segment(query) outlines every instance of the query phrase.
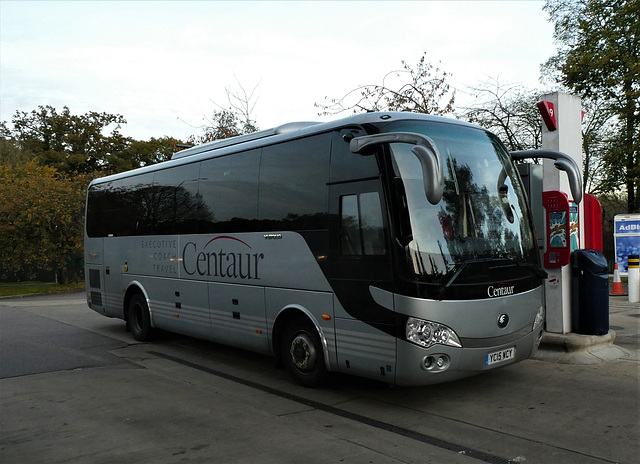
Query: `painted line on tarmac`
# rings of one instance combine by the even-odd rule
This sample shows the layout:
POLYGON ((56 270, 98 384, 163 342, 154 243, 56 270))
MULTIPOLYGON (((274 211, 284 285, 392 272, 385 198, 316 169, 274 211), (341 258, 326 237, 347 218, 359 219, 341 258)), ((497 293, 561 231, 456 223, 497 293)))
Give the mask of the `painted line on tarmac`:
POLYGON ((398 426, 347 411, 302 397, 284 392, 267 386, 197 364, 192 362, 156 351, 151 351, 147 353, 230 381, 310 407, 392 433, 423 443, 473 458, 480 461, 492 464, 512 464, 513 461, 477 450, 468 448, 451 442, 398 426))

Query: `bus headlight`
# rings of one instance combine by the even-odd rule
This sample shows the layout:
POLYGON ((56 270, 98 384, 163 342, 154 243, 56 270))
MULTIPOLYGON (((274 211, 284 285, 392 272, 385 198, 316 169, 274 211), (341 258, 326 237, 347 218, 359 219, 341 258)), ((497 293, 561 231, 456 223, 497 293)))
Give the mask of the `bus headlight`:
POLYGON ((459 339, 456 333, 450 328, 442 324, 411 317, 407 319, 406 330, 406 336, 407 340, 426 348, 430 347, 436 344, 446 345, 456 347, 462 347, 459 339))
POLYGON ((536 330, 535 329, 538 325, 542 324, 545 318, 545 308, 542 304, 538 309, 533 325, 532 330, 536 330))

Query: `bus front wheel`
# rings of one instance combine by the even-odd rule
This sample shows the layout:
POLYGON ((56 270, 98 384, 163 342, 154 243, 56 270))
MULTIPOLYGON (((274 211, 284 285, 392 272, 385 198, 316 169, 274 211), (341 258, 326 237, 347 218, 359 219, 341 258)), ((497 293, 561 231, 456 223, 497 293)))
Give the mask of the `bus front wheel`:
POLYGON ((281 355, 288 370, 295 381, 301 385, 308 387, 314 387, 322 384, 326 376, 327 371, 326 369, 322 345, 317 331, 312 323, 306 317, 299 317, 292 320, 286 327, 282 340, 281 355))
POLYGON ((147 341, 151 339, 153 329, 151 328, 150 315, 147 302, 143 295, 136 293, 131 299, 129 303, 127 324, 130 331, 135 340, 140 341, 147 341))

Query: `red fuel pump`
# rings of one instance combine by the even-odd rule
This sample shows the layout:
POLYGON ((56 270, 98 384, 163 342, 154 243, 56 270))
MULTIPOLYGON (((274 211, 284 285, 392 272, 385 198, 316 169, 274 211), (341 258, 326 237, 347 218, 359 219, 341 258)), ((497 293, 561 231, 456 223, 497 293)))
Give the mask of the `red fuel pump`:
POLYGON ((546 191, 542 193, 546 219, 546 250, 544 254, 544 266, 550 268, 561 267, 569 263, 571 251, 570 232, 570 207, 567 196, 564 192, 558 191, 546 191))

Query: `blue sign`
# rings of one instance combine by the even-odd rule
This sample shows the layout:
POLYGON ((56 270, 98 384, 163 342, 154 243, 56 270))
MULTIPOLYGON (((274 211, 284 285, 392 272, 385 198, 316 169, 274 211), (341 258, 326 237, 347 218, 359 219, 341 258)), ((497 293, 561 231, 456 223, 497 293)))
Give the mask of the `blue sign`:
POLYGON ((636 221, 620 221, 615 223, 616 227, 615 234, 640 234, 640 220, 636 221))
POLYGON ((616 257, 616 262, 618 265, 618 269, 621 275, 627 275, 628 267, 628 262, 627 258, 629 255, 640 254, 640 215, 634 214, 632 215, 617 215, 614 219, 615 230, 614 234, 616 257))

